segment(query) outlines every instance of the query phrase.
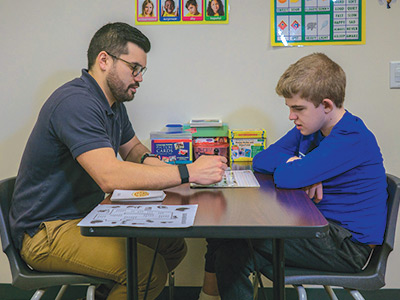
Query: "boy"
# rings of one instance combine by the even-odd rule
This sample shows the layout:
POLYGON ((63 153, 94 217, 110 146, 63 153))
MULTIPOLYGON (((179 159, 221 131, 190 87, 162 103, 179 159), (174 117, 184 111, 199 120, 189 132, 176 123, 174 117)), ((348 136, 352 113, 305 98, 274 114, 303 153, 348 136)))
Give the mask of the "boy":
MULTIPOLYGON (((256 156, 253 161, 253 169, 259 172, 273 174, 275 183, 278 188, 303 189, 316 204, 321 212, 329 222, 329 233, 325 237, 312 239, 290 239, 285 241, 285 258, 287 266, 342 272, 358 272, 363 268, 374 246, 382 244, 386 221, 386 179, 382 156, 374 136, 360 119, 343 108, 345 92, 346 78, 342 68, 322 53, 315 53, 302 58, 287 69, 281 77, 276 88, 277 94, 284 97, 290 111, 289 118, 296 125, 287 134, 256 156)), ((216 278, 221 299, 233 299, 248 300, 253 299, 251 284, 247 277, 255 267, 246 241, 232 240, 227 242, 214 242, 208 247, 214 251, 216 278)), ((272 252, 272 240, 254 240, 253 245, 258 266, 260 270, 271 264, 272 252)), ((203 286, 203 291, 212 289, 203 286)))

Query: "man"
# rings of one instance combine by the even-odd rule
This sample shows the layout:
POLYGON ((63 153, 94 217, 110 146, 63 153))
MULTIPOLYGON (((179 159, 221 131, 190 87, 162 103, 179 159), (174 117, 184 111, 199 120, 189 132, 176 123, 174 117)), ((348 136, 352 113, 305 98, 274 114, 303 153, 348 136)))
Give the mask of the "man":
MULTIPOLYGON (((226 159, 219 156, 202 157, 194 163, 181 167, 164 164, 148 150, 137 138, 128 117, 124 103, 133 99, 146 70, 147 54, 150 49, 150 41, 138 30, 125 23, 110 23, 99 29, 91 40, 88 51, 88 70, 82 70, 82 76, 62 86, 53 93, 43 106, 25 149, 16 182, 10 214, 10 220, 14 241, 24 260, 35 269, 41 271, 70 272, 106 278, 116 282, 107 299, 126 299, 125 242, 123 238, 107 238, 83 237, 76 225, 87 213, 103 200, 105 193, 110 193, 115 189, 162 189, 178 185, 184 182, 212 183, 220 180, 226 167, 226 159), (123 161, 116 158, 118 152, 123 161)), ((183 239, 161 239, 148 297, 154 300, 165 285, 167 273, 176 267, 184 257, 187 248, 183 239)), ((154 253, 155 241, 151 239, 140 239, 138 247, 139 271, 139 294, 143 295, 149 268, 148 264, 154 253)))
MULTIPOLYGON (((274 181, 277 187, 294 189, 303 188, 329 222, 329 235, 316 239, 290 239, 285 241, 285 261, 288 266, 338 272, 359 272, 365 264, 374 246, 382 244, 386 221, 386 179, 382 156, 374 136, 359 118, 353 115, 343 107, 346 82, 345 74, 341 67, 323 54, 315 53, 302 58, 288 68, 281 77, 276 88, 277 94, 284 97, 290 112, 289 117, 296 126, 275 143, 254 157, 253 166, 255 171, 274 175, 274 181)), ((207 259, 216 261, 206 274, 207 286, 203 286, 202 299, 217 299, 216 290, 220 293, 222 299, 237 300, 252 300, 253 288, 247 277, 255 267, 247 241, 230 241, 209 241, 207 259), (213 272, 216 272, 216 279, 212 280, 213 272)), ((257 266, 260 270, 271 265, 272 255, 272 240, 253 240, 252 244, 257 266)))

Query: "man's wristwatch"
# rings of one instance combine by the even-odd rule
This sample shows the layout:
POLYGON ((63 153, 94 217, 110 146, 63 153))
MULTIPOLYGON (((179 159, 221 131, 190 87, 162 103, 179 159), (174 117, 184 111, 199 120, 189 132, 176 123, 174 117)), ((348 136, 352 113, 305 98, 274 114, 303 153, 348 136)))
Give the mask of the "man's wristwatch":
POLYGON ((186 164, 180 164, 179 163, 178 168, 180 174, 181 180, 181 184, 188 183, 189 181, 189 174, 188 169, 186 164))
POLYGON ((143 154, 143 155, 140 160, 140 163, 143 164, 144 160, 149 157, 154 157, 160 159, 160 157, 158 155, 150 153, 147 153, 143 154))

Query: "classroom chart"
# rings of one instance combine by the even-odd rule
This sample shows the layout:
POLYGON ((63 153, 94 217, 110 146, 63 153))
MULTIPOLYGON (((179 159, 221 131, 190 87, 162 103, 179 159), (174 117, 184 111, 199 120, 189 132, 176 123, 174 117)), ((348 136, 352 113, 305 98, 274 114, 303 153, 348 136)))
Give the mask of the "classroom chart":
POLYGON ((170 25, 193 24, 227 24, 229 21, 229 9, 228 0, 135 0, 135 25, 170 25))
POLYGON ((340 44, 365 44, 365 0, 271 0, 271 46, 278 46, 315 45, 340 44))

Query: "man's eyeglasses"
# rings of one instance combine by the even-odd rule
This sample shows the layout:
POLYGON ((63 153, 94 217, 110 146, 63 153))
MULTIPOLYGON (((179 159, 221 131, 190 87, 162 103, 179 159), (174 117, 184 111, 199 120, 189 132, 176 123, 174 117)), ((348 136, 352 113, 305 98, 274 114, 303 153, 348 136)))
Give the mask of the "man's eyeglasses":
POLYGON ((120 60, 126 64, 130 67, 132 71, 132 75, 135 77, 139 76, 141 74, 143 77, 147 70, 147 68, 142 66, 139 64, 131 63, 121 58, 117 57, 116 56, 111 54, 107 52, 106 52, 108 55, 115 59, 120 60))

